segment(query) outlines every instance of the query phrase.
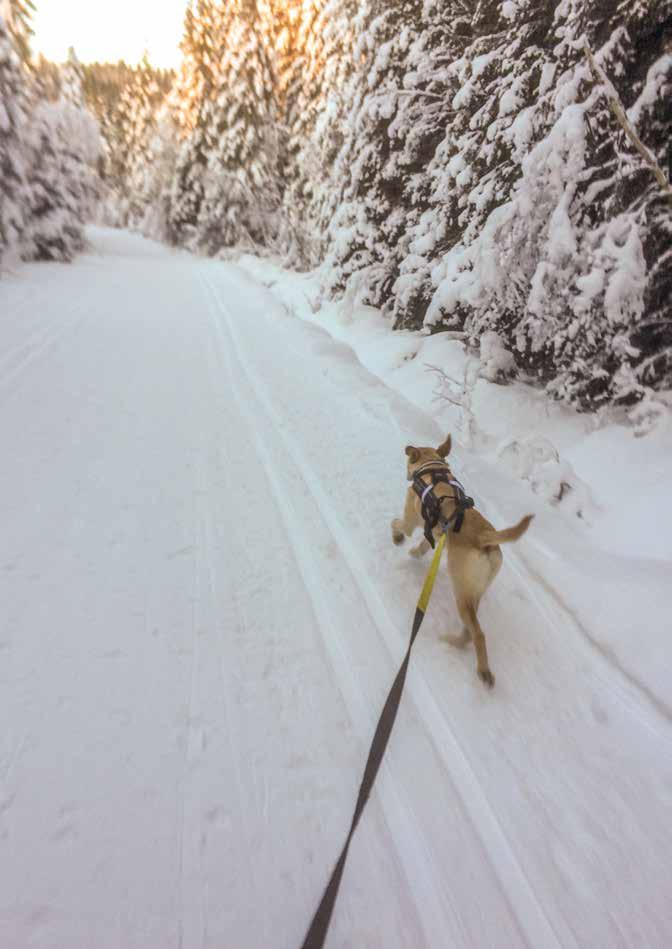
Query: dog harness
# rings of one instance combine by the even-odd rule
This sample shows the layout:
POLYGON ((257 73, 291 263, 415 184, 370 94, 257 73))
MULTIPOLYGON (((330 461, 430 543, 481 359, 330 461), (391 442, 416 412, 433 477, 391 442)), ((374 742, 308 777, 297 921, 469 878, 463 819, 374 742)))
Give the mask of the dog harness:
POLYGON ((440 524, 444 531, 452 529, 454 533, 459 533, 462 527, 466 510, 474 507, 474 499, 467 496, 462 484, 452 477, 449 466, 440 461, 432 461, 423 465, 414 472, 412 486, 421 501, 421 513, 425 524, 424 535, 433 549, 435 545, 433 530, 440 524), (434 487, 442 482, 453 488, 454 496, 441 498, 434 493, 434 487), (448 519, 442 516, 441 505, 444 500, 452 500, 456 508, 448 519), (422 475, 431 475, 431 482, 428 486, 422 479, 422 475))

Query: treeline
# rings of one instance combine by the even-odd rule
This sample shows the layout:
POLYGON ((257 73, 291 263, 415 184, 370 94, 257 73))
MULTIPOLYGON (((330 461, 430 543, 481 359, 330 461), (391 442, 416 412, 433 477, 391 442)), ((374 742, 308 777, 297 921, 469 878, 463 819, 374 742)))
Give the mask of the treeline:
POLYGON ((611 81, 629 122, 669 180, 672 117, 672 0, 197 0, 187 6, 180 68, 168 93, 147 65, 124 91, 122 134, 108 131, 116 199, 110 206, 116 220, 178 245, 215 255, 231 247, 273 253, 295 268, 320 267, 326 295, 346 292, 385 311, 394 327, 461 330, 475 346, 484 332, 495 330, 513 352, 519 371, 542 382, 553 395, 585 408, 635 400, 672 385, 672 202, 610 107, 611 90, 589 64, 588 50, 611 81))
POLYGON ((93 212, 98 195, 96 165, 101 151, 97 124, 85 106, 81 68, 74 57, 61 69, 45 62, 36 65, 30 61, 30 17, 33 6, 28 0, 5 0, 0 17, 0 272, 17 260, 70 260, 84 245, 83 227, 93 212))
POLYGON ((174 72, 153 67, 145 56, 139 66, 131 66, 122 61, 115 63, 92 63, 83 66, 83 91, 89 108, 98 120, 103 142, 103 154, 100 167, 103 188, 101 217, 109 223, 141 228, 151 205, 152 197, 145 188, 145 181, 156 173, 151 167, 151 143, 156 134, 162 105, 174 82, 174 72))

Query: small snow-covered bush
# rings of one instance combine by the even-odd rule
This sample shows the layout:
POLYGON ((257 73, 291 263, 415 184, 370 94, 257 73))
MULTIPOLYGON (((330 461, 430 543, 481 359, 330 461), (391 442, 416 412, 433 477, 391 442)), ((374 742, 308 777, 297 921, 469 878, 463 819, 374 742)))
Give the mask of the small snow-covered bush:
POLYGON ((527 481, 534 492, 549 503, 557 505, 589 524, 592 522, 597 509, 589 487, 576 473, 566 459, 562 459, 554 445, 547 439, 542 436, 533 436, 526 439, 511 441, 502 446, 498 452, 499 462, 515 477, 527 481))
POLYGON ((24 254, 25 259, 68 261, 84 247, 83 224, 92 217, 97 191, 97 179, 93 169, 99 153, 99 142, 97 125, 89 113, 62 99, 55 103, 41 102, 32 112, 28 136, 29 153, 26 164, 26 172, 29 183, 27 206, 28 216, 28 237, 24 254))
POLYGON ((15 256, 27 260, 70 260, 83 245, 83 227, 92 215, 97 189, 96 163, 100 153, 100 142, 97 124, 84 106, 78 65, 73 58, 60 75, 60 96, 57 101, 47 101, 38 82, 32 79, 22 65, 0 15, 0 268, 15 256))
POLYGON ((513 355, 506 347, 500 335, 493 331, 486 331, 480 338, 480 376, 491 382, 500 383, 515 375, 516 365, 513 355))

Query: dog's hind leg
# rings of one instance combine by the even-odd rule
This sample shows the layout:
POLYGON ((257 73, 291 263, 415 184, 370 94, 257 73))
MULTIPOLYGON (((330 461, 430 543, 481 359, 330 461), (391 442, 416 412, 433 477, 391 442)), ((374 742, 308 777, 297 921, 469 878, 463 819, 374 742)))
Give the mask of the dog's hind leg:
POLYGON ((477 615, 478 602, 463 600, 458 600, 457 606, 460 617, 468 630, 474 643, 477 660, 477 674, 487 687, 491 688, 494 684, 494 677, 489 667, 485 637, 478 620, 477 615))

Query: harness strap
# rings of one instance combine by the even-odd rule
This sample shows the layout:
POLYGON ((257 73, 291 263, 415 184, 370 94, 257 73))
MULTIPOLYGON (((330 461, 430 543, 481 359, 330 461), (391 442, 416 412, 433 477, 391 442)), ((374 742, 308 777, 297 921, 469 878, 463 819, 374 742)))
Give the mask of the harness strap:
POLYGON ((474 506, 474 500, 467 496, 464 488, 460 482, 456 479, 449 477, 452 473, 447 465, 441 462, 428 462, 414 472, 412 483, 413 489, 420 498, 422 516, 425 523, 424 536, 433 549, 435 544, 433 531, 440 524, 444 531, 451 529, 455 533, 459 533, 463 525, 465 512, 474 506), (453 488, 455 494, 451 497, 439 498, 434 493, 434 487, 440 483, 445 483, 453 488), (441 506, 444 500, 452 500, 455 505, 455 509, 449 518, 445 518, 441 510, 441 506), (431 474, 431 483, 427 486, 422 479, 422 474, 431 474))
POLYGON ((438 461, 433 461, 427 462, 414 471, 414 478, 429 472, 440 472, 449 475, 450 473, 450 467, 444 462, 438 461))

